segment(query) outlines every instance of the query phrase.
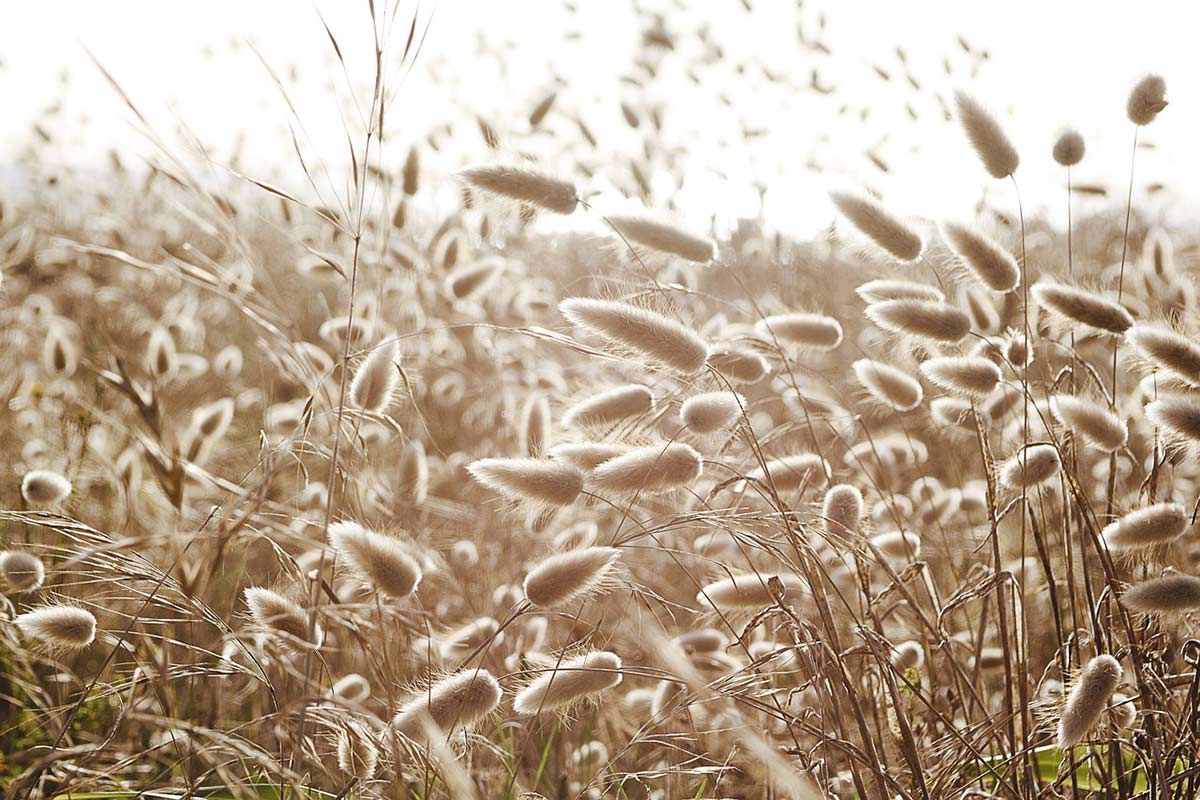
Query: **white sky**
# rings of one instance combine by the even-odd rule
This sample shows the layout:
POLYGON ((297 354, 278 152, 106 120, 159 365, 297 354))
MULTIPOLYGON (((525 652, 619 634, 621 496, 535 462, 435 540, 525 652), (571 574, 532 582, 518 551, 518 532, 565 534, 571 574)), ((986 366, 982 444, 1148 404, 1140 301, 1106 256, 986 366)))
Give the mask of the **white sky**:
MULTIPOLYGON (((1062 212, 1062 174, 1048 156, 1057 129, 1068 122, 1085 134, 1089 151, 1076 179, 1106 183, 1123 200, 1132 128, 1124 116, 1125 96, 1134 79, 1151 70, 1166 76, 1170 106, 1143 136, 1158 149, 1138 152, 1138 184, 1164 181, 1185 201, 1171 204, 1172 214, 1190 214, 1200 207, 1200 150, 1192 143, 1200 126, 1195 29, 1200 13, 1181 2, 1011 2, 807 0, 799 18, 812 35, 823 8, 830 56, 806 52, 796 44, 796 10, 791 0, 752 0, 755 11, 747 16, 738 0, 644 0, 644 6, 668 8, 668 24, 682 31, 680 49, 700 49, 691 32, 707 19, 727 56, 698 86, 679 78, 658 88, 667 104, 669 130, 688 154, 682 188, 663 180, 658 187, 692 222, 756 211, 753 180, 769 185, 766 214, 777 227, 801 233, 825 226, 830 218, 824 192, 833 181, 865 182, 882 192, 889 207, 934 218, 969 215, 987 185, 990 203, 1009 208, 1011 189, 988 180, 955 128, 940 119, 931 93, 965 85, 1001 115, 1023 158, 1019 178, 1027 207, 1062 212), (737 62, 760 63, 803 88, 814 65, 839 92, 830 98, 735 76, 737 62), (870 65, 882 64, 900 79, 894 48, 902 45, 927 91, 916 96, 899 81, 880 82, 870 65), (722 90, 731 95, 747 124, 766 133, 747 141, 714 99, 722 90), (955 42, 958 34, 991 54, 975 81, 967 81, 968 59, 955 42), (883 176, 862 157, 863 149, 886 138, 878 150, 893 169, 883 176), (841 104, 872 107, 867 121, 835 114, 841 104), (907 99, 923 116, 914 123, 903 110, 907 99), (941 64, 948 54, 958 74, 947 78, 941 64), (819 174, 805 166, 811 157, 823 165, 819 174)), ((35 118, 61 98, 64 110, 47 127, 56 140, 45 155, 71 164, 88 165, 114 146, 130 162, 147 150, 124 108, 83 53, 89 47, 162 131, 181 118, 222 161, 242 142, 242 172, 294 186, 298 173, 285 128, 287 113, 278 93, 250 48, 230 44, 252 40, 280 75, 295 63, 299 79, 289 86, 313 149, 334 163, 345 157, 346 135, 326 85, 346 86, 317 13, 321 12, 341 43, 355 77, 366 79, 366 0, 208 0, 202 3, 65 1, 11 4, 0 32, 0 96, 6 98, 0 124, 0 168, 17 159, 35 118)), ((639 37, 633 13, 621 0, 576 0, 583 12, 571 18, 552 0, 423 0, 422 22, 434 11, 426 48, 391 110, 389 125, 401 141, 447 121, 470 133, 475 111, 502 127, 517 125, 560 76, 560 108, 578 108, 612 153, 634 153, 637 142, 620 121, 618 98, 640 100, 615 80, 628 67, 639 37), (570 27, 584 31, 581 40, 566 44, 562 33, 570 27)), ((479 159, 478 141, 467 137, 446 161, 479 159)), ((405 0, 394 40, 401 43, 414 3, 405 0)))

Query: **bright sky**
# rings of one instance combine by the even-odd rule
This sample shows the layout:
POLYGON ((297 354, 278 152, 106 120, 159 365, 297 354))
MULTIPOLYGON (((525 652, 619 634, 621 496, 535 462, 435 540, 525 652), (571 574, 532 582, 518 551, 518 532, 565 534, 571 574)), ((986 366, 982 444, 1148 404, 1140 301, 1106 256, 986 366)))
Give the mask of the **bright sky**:
MULTIPOLYGON (((1138 185, 1164 181, 1186 201, 1170 205, 1172 215, 1193 214, 1200 206, 1200 152, 1193 142, 1200 125, 1195 32, 1200 13, 1180 2, 1012 2, 808 0, 799 14, 788 0, 751 0, 755 12, 745 14, 740 0, 642 0, 646 7, 663 7, 683 53, 702 50, 694 30, 707 21, 726 55, 697 85, 679 73, 653 90, 667 106, 667 132, 687 155, 681 187, 664 178, 655 185, 693 223, 758 211, 754 181, 767 185, 765 213, 773 225, 797 234, 824 227, 831 218, 824 191, 836 181, 871 185, 898 211, 935 218, 968 216, 989 184, 989 203, 1010 208, 1012 188, 988 180, 955 127, 943 122, 932 95, 965 85, 1000 115, 1023 158, 1018 177, 1027 206, 1061 213, 1063 176, 1048 154, 1058 128, 1071 123, 1086 137, 1089 151, 1076 180, 1105 183, 1123 200, 1132 130, 1123 113, 1127 90, 1140 75, 1153 70, 1166 76, 1170 106, 1142 137, 1158 148, 1138 154, 1138 185), (823 8, 829 56, 797 44, 797 20, 815 38, 823 8), (959 34, 991 55, 972 82, 968 77, 971 60, 955 41, 959 34), (905 84, 894 52, 901 45, 925 91, 917 95, 905 84), (815 66, 820 84, 837 87, 831 97, 805 90, 815 66), (872 146, 892 169, 884 176, 862 154, 872 146), (768 84, 759 64, 800 89, 768 84), (735 124, 738 117, 760 133, 748 140, 735 124), (723 92, 732 98, 737 117, 716 102, 723 92), (883 83, 871 66, 883 66, 894 78, 883 83), (956 73, 948 78, 942 67, 947 55, 956 73), (857 114, 861 105, 872 109, 865 122, 857 114), (921 115, 910 120, 906 101, 921 115)), ((131 117, 84 54, 89 48, 163 132, 180 119, 224 162, 241 142, 241 172, 293 185, 298 175, 286 131, 287 109, 259 60, 243 43, 251 40, 288 85, 313 151, 334 163, 345 159, 346 134, 327 85, 345 86, 319 15, 339 39, 357 86, 368 77, 366 1, 214 0, 196 3, 64 1, 22 4, 0 30, 0 94, 6 101, 0 124, 0 169, 17 160, 35 119, 62 99, 57 120, 44 125, 55 139, 46 156, 85 166, 115 147, 131 163, 148 150, 130 123, 131 117)), ((470 133, 477 112, 502 128, 518 124, 556 82, 561 83, 559 108, 579 110, 611 153, 636 153, 636 140, 620 120, 618 100, 644 101, 618 82, 636 51, 638 31, 631 8, 618 0, 576 0, 582 11, 571 17, 553 0, 422 0, 420 21, 433 20, 420 62, 397 96, 388 124, 402 141, 450 121, 470 133), (568 29, 583 31, 577 41, 564 41, 568 29)), ((479 141, 465 138, 447 161, 479 159, 479 141)), ((402 2, 392 40, 401 44, 415 5, 402 2)), ((568 125, 551 131, 579 138, 568 125)))

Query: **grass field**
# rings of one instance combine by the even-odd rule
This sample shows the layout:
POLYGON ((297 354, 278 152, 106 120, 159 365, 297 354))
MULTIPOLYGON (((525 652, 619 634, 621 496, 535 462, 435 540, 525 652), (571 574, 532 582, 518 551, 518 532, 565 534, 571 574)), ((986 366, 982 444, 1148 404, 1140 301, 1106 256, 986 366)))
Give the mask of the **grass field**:
POLYGON ((671 72, 672 36, 649 15, 631 98, 613 113, 641 156, 603 164, 604 141, 555 90, 503 125, 466 110, 455 124, 395 146, 390 78, 420 57, 420 34, 381 36, 404 20, 370 4, 361 21, 379 48, 346 124, 347 151, 313 158, 294 119, 294 180, 283 184, 168 143, 109 74, 114 107, 146 135, 154 157, 80 172, 39 165, 34 144, 22 169, 29 191, 0 200, 0 437, 9 452, 0 480, 0 783, 9 799, 147 790, 403 798, 874 798, 1195 797, 1200 781, 1200 645, 1192 638, 1200 597, 1197 533, 1200 358, 1194 278, 1196 230, 1164 228, 1146 207, 1161 188, 1137 177, 1138 136, 1171 122, 1163 79, 1151 75, 1112 96, 1113 127, 1127 127, 1132 161, 1109 165, 1110 189, 1071 181, 1087 139, 1071 131, 1035 152, 1016 151, 986 98, 965 90, 935 96, 964 138, 962 170, 976 172, 984 201, 945 221, 897 214, 862 182, 831 192, 834 227, 800 242, 753 218, 732 226, 687 224, 662 187, 682 184, 686 161, 664 132, 661 76, 671 72), (1036 198, 1055 218, 1025 217, 1018 192, 1026 165, 1062 175, 1062 196, 1036 198), (628 201, 610 210, 603 201, 616 188, 628 201))

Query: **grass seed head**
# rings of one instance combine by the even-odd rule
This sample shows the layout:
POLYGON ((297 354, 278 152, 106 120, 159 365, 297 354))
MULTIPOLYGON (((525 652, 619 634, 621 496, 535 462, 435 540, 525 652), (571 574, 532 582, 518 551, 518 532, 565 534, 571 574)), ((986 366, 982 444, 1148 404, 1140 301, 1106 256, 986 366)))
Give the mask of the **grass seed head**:
POLYGON ((608 220, 618 232, 631 242, 638 244, 659 252, 677 256, 691 262, 706 263, 712 259, 715 249, 714 243, 708 238, 694 234, 674 225, 640 216, 624 215, 609 215, 608 220))
POLYGON ((919 258, 924 248, 924 241, 919 233, 887 210, 878 202, 862 194, 839 191, 832 191, 829 196, 836 208, 858 230, 882 249, 902 262, 911 262, 919 258))
POLYGON ((347 563, 352 572, 374 590, 391 599, 402 599, 415 592, 421 580, 422 573, 419 565, 397 540, 367 529, 355 522, 344 521, 329 525, 329 542, 347 563))
POLYGON ((626 419, 647 415, 653 412, 655 405, 654 395, 650 389, 640 384, 630 384, 612 388, 590 397, 570 407, 563 416, 562 424, 566 427, 589 428, 597 428, 609 426, 626 419))
POLYGON ((1085 142, 1081 134, 1074 130, 1068 130, 1059 135, 1052 149, 1052 155, 1055 161, 1061 165, 1069 167, 1081 162, 1086 150, 1085 142))
POLYGON ((1063 749, 1072 747, 1086 737, 1107 707, 1124 672, 1117 660, 1104 653, 1089 661, 1079 675, 1067 698, 1058 726, 1058 746, 1063 749))
POLYGON ((25 612, 15 617, 12 621, 22 633, 41 647, 53 650, 57 649, 72 650, 85 648, 95 640, 97 626, 97 622, 93 614, 85 609, 67 605, 44 605, 25 612))
POLYGON ((47 506, 59 503, 66 499, 72 489, 71 483, 60 474, 46 470, 33 470, 24 475, 21 485, 21 493, 26 502, 32 505, 47 506))
POLYGON ((1002 375, 998 366, 985 358, 966 356, 949 356, 928 359, 920 365, 920 371, 930 381, 945 390, 960 396, 978 400, 982 400, 992 393, 1000 382, 1002 375))
POLYGON ((580 200, 575 186, 569 182, 533 169, 499 165, 467 168, 458 173, 460 178, 472 187, 491 194, 522 202, 553 213, 568 215, 574 212, 580 200))
POLYGON ((557 460, 526 458, 488 458, 472 462, 467 470, 476 481, 512 499, 547 506, 567 506, 573 503, 583 488, 583 475, 574 465, 557 460))
POLYGON ((702 458, 696 450, 687 444, 675 442, 662 445, 650 445, 636 448, 598 465, 592 472, 589 480, 592 487, 600 491, 621 494, 654 494, 667 492, 685 487, 699 479, 703 469, 702 458))
POLYGON ((28 552, 15 550, 0 553, 0 577, 8 591, 13 592, 31 591, 41 586, 45 578, 45 569, 41 560, 28 552))
POLYGON ((1122 306, 1097 294, 1046 279, 1031 286, 1030 291, 1038 305, 1048 311, 1068 320, 1099 330, 1122 335, 1135 323, 1131 314, 1122 306))
POLYGON ((1051 398, 1050 405, 1054 416, 1088 443, 1106 452, 1113 452, 1123 447, 1128 439, 1128 430, 1125 422, 1108 408, 1100 404, 1071 395, 1056 395, 1051 398))
POLYGON ((1141 581, 1128 588, 1121 597, 1121 603, 1131 610, 1151 614, 1176 614, 1200 610, 1200 578, 1194 576, 1174 574, 1141 581))
POLYGON ((1056 448, 1049 444, 1036 444, 1023 447, 1000 466, 1000 481, 1013 489, 1032 488, 1047 483, 1057 476, 1061 465, 1061 460, 1056 448))
POLYGON ((580 600, 603 588, 620 553, 619 549, 608 547, 589 547, 553 555, 539 563, 527 576, 524 583, 525 597, 536 607, 544 609, 555 609, 580 600))
POLYGON ((800 345, 819 350, 833 350, 841 343, 843 336, 842 326, 835 318, 820 314, 800 313, 788 313, 765 317, 756 323, 755 330, 765 341, 772 341, 776 338, 786 343, 800 345))
POLYGON ((920 383, 911 376, 896 368, 884 363, 867 359, 860 359, 852 363, 851 367, 858 381, 876 400, 897 411, 909 411, 919 406, 923 398, 923 391, 920 383))
POLYGON ((1014 290, 1020 283, 1021 273, 1016 259, 1004 248, 990 238, 972 227, 952 222, 944 222, 941 226, 942 235, 949 246, 980 283, 995 292, 1002 293, 1014 290))
POLYGON ((513 702, 514 711, 520 715, 529 716, 545 711, 560 710, 620 684, 623 678, 621 660, 616 654, 606 651, 594 651, 550 666, 547 670, 516 695, 513 702))
POLYGON ((1129 119, 1137 126, 1149 125, 1167 105, 1165 80, 1160 75, 1150 74, 1145 76, 1134 86, 1129 95, 1126 108, 1129 119))
POLYGON ((992 178, 1001 179, 1014 174, 1019 165, 1019 155, 1002 128, 993 115, 971 96, 961 91, 956 91, 955 98, 958 119, 971 145, 992 178))
POLYGON ((392 728, 414 742, 423 743, 429 741, 430 728, 444 735, 450 735, 454 730, 470 728, 487 716, 500 704, 502 692, 499 684, 488 670, 469 668, 441 679, 402 706, 391 721, 392 728))
POLYGON ((708 356, 708 347, 702 338, 688 327, 658 313, 623 302, 589 298, 576 297, 562 301, 559 305, 560 313, 571 323, 595 332, 610 343, 649 358, 685 376, 693 375, 703 369, 708 356))
POLYGON ((734 392, 724 391, 712 391, 691 396, 681 405, 680 416, 685 426, 694 433, 704 435, 716 433, 727 429, 736 422, 746 404, 746 400, 734 392))
POLYGON ((1119 550, 1127 550, 1158 546, 1169 543, 1183 535, 1189 524, 1189 517, 1185 508, 1177 503, 1166 502, 1155 504, 1129 513, 1106 526, 1102 532, 1102 537, 1110 549, 1119 550))
POLYGON ((892 300, 872 304, 864 310, 868 319, 881 329, 904 336, 950 344, 960 342, 970 331, 970 318, 966 313, 955 307, 944 303, 913 300, 892 300))

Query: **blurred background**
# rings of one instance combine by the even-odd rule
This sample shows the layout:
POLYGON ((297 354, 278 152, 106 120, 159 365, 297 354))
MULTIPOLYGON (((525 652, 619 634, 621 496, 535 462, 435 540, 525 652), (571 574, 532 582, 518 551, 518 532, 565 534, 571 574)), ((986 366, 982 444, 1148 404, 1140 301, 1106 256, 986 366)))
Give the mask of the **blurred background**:
MULTIPOLYGON (((1192 141, 1200 116, 1194 65, 1195 12, 1181 3, 1008 3, 733 0, 554 1, 409 0, 386 6, 378 0, 374 25, 390 55, 385 72, 390 104, 381 169, 399 165, 413 142, 436 135, 438 167, 449 171, 479 158, 489 128, 504 149, 533 155, 552 169, 556 163, 589 165, 588 192, 619 206, 628 194, 628 165, 640 157, 646 125, 656 125, 655 145, 674 168, 636 178, 650 190, 640 203, 669 208, 686 223, 726 229, 739 217, 761 217, 771 229, 799 237, 827 228, 833 217, 825 191, 843 183, 877 190, 896 211, 933 218, 968 216, 984 198, 993 209, 1015 210, 1013 186, 988 180, 945 112, 954 88, 969 89, 1000 115, 1023 157, 1018 176, 1026 210, 1065 216, 1065 174, 1049 157, 1055 134, 1067 124, 1084 134, 1089 154, 1075 172, 1079 202, 1098 210, 1124 205, 1133 128, 1123 114, 1127 90, 1140 75, 1153 70, 1166 76, 1171 104, 1161 123, 1142 132, 1135 191, 1147 213, 1185 218, 1197 211, 1199 154, 1192 141), (529 117, 552 94, 552 106, 536 126, 529 117)), ((114 152, 130 169, 162 155, 96 64, 102 64, 173 153, 204 157, 218 174, 225 167, 302 192, 306 188, 292 135, 307 160, 340 175, 348 164, 347 131, 361 132, 374 72, 369 2, 271 0, 182 3, 73 1, 12 6, 0 31, 0 90, 7 101, 0 125, 0 162, 7 192, 30 191, 30 165, 103 170, 114 152)))

